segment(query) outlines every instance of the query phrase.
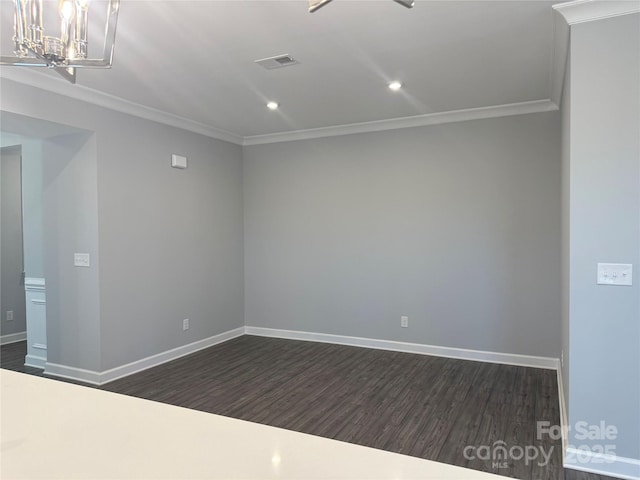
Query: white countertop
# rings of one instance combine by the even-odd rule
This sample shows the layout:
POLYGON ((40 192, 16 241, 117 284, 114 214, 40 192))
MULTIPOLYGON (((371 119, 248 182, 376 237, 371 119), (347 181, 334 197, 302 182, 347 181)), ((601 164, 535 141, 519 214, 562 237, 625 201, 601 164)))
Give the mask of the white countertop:
POLYGON ((151 479, 426 479, 500 479, 504 477, 253 423, 14 372, 1 370, 0 475, 2 479, 98 479, 146 478, 151 479))

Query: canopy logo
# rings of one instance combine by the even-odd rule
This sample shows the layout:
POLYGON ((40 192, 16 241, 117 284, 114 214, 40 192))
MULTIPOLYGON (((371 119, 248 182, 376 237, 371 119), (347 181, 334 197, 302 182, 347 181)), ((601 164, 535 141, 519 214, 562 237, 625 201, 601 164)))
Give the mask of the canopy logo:
POLYGON ((569 438, 569 433, 573 432, 573 440, 589 442, 581 446, 568 445, 566 456, 566 462, 593 462, 609 463, 615 461, 615 444, 605 444, 605 442, 616 440, 618 433, 617 427, 601 421, 597 424, 591 424, 585 421, 576 422, 574 426, 562 427, 558 425, 553 425, 548 421, 539 421, 536 425, 536 445, 508 445, 504 440, 499 440, 490 445, 467 445, 463 451, 464 459, 473 460, 491 461, 492 468, 496 469, 509 468, 509 461, 523 461, 528 466, 534 462, 542 468, 548 465, 554 450, 554 445, 558 445, 564 433, 565 438, 569 438), (544 445, 545 436, 550 439, 550 445, 544 445))
POLYGON ((509 446, 503 440, 499 440, 490 445, 473 446, 469 445, 464 448, 463 453, 464 458, 468 460, 473 460, 477 459, 492 462, 492 468, 507 468, 509 460, 519 461, 523 460, 527 466, 536 460, 538 465, 542 467, 548 465, 554 448, 555 447, 551 446, 545 450, 544 446, 535 446, 531 445, 523 446, 509 446))

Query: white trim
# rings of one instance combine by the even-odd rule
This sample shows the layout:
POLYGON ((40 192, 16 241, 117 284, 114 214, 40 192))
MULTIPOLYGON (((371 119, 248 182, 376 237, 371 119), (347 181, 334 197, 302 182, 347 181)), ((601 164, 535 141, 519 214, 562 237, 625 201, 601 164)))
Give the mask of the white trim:
POLYGON ((24 365, 28 367, 32 367, 42 369, 46 368, 45 367, 46 361, 46 357, 43 357, 29 354, 25 356, 25 361, 24 365))
POLYGON ((239 145, 242 145, 242 136, 173 114, 139 104, 78 84, 72 84, 61 78, 54 77, 38 71, 17 67, 3 67, 1 77, 40 89, 126 114, 182 129, 239 145))
POLYGON ((27 336, 27 354, 25 358, 25 365, 27 366, 44 369, 47 359, 46 312, 46 283, 44 278, 26 277, 25 282, 26 318, 27 336))
POLYGON ((44 368, 44 374, 47 375, 78 381, 95 385, 100 385, 100 374, 99 372, 63 365, 50 362, 46 362, 44 368))
POLYGON ((262 135, 244 136, 220 129, 173 114, 139 104, 77 84, 71 84, 63 80, 38 71, 17 67, 7 67, 0 72, 0 78, 4 78, 33 87, 123 113, 207 136, 239 145, 246 146, 337 136, 425 126, 465 121, 552 111, 558 110, 558 104, 548 99, 427 114, 357 123, 275 133, 262 135))
POLYGON ((159 365, 168 362, 240 336, 244 335, 244 327, 240 327, 201 340, 154 355, 120 366, 104 371, 100 372, 88 370, 62 365, 47 362, 45 368, 45 374, 84 382, 97 385, 101 385, 115 380, 159 365))
POLYGON ((570 28, 563 16, 556 10, 553 15, 553 37, 551 61, 549 84, 550 98, 558 107, 561 103, 563 89, 569 57, 570 33, 570 28))
POLYGON ((484 362, 557 370, 558 359, 554 358, 502 353, 455 348, 403 342, 357 337, 266 328, 248 326, 244 329, 246 334, 260 336, 346 345, 427 355, 484 362))
POLYGON ((25 277, 25 290, 30 291, 46 291, 46 283, 44 278, 25 277))
POLYGON ((442 112, 366 122, 325 127, 262 135, 248 136, 244 137, 243 145, 245 146, 293 141, 325 137, 337 136, 425 126, 465 121, 509 116, 552 111, 558 110, 558 106, 549 99, 501 105, 442 112))
POLYGON ((11 334, 8 334, 0 336, 0 345, 5 345, 15 343, 22 341, 24 341, 27 339, 26 332, 25 330, 24 332, 20 332, 11 334))
POLYGON ((579 456, 585 459, 584 461, 576 461, 576 463, 569 463, 565 462, 563 466, 566 468, 629 480, 640 480, 640 460, 624 457, 612 455, 606 455, 569 447, 566 450, 566 456, 572 455, 574 458, 579 456))
POLYGON ((105 371, 100 373, 100 383, 103 384, 147 369, 176 359, 196 352, 240 336, 244 335, 244 327, 240 327, 214 336, 210 337, 148 357, 105 371))
POLYGON ((562 457, 563 465, 565 462, 566 454, 566 450, 568 446, 568 441, 567 437, 568 431, 568 419, 566 407, 566 401, 562 373, 562 365, 559 360, 557 368, 557 381, 559 404, 560 424, 561 430, 562 452, 562 457))
POLYGON ((576 0, 569 2, 556 4, 551 7, 563 15, 569 25, 600 20, 613 17, 631 14, 640 12, 640 0, 576 0))

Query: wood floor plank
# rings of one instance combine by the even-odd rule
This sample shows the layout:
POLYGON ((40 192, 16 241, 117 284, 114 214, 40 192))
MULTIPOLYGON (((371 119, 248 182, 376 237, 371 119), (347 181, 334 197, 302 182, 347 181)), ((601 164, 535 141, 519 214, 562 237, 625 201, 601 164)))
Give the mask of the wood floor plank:
MULTIPOLYGON (((557 380, 555 371, 477 362, 329 344, 247 336, 242 336, 224 343, 115 381, 101 387, 106 390, 340 440, 528 480, 612 480, 607 477, 562 469, 561 442, 548 438, 536 439, 536 421, 548 421, 552 426, 559 423, 557 380), (548 466, 506 458, 505 465, 493 465, 491 460, 467 459, 464 454, 465 447, 493 446, 495 442, 524 447, 528 445, 554 450, 548 466)), ((24 367, 25 342, 0 347, 2 367, 42 376, 42 370, 24 367)))
POLYGON ((511 459, 496 456, 499 447, 506 443, 505 436, 511 421, 510 415, 512 408, 514 385, 517 379, 517 367, 509 366, 502 366, 494 379, 494 384, 475 438, 473 444, 476 448, 467 463, 466 467, 507 476, 511 459), (488 459, 484 450, 479 450, 481 446, 490 454, 488 459))
POLYGON ((453 426, 446 440, 443 444, 438 454, 439 461, 452 464, 466 463, 464 456, 464 451, 467 446, 473 444, 476 434, 484 415, 492 389, 491 383, 487 382, 487 378, 491 378, 499 368, 496 364, 469 362, 476 368, 473 372, 473 379, 468 393, 460 407, 455 418, 451 419, 453 426))
MULTIPOLYGON (((535 412, 535 425, 538 422, 547 422, 551 425, 560 425, 560 421, 557 385, 557 377, 544 370, 539 370, 536 372, 539 376, 539 385, 536 397, 535 412)), ((551 452, 548 464, 542 465, 538 462, 533 463, 532 468, 532 477, 543 475, 552 480, 562 479, 565 474, 562 464, 562 443, 560 439, 553 439, 548 436, 544 436, 544 438, 538 438, 537 432, 537 428, 532 442, 539 448, 551 452)))

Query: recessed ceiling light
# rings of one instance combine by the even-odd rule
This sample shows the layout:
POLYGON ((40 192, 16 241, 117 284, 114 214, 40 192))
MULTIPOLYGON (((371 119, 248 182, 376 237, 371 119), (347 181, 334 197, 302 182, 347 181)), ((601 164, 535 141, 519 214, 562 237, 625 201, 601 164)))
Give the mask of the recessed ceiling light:
POLYGON ((402 83, 398 81, 394 81, 390 83, 389 83, 388 87, 393 91, 397 91, 401 89, 402 85, 402 83))
POLYGON ((269 110, 274 110, 278 109, 278 105, 279 106, 277 102, 271 101, 266 104, 267 108, 271 109, 269 110))

